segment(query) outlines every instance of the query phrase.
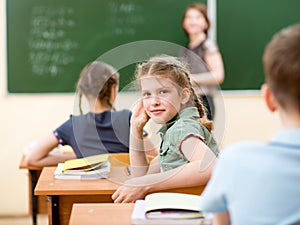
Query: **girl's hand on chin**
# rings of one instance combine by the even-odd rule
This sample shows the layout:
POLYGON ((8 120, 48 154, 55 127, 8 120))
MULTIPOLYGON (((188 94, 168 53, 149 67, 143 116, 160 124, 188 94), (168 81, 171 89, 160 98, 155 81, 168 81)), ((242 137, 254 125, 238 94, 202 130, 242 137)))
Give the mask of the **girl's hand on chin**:
POLYGON ((143 131, 143 129, 146 124, 149 120, 150 118, 146 112, 144 107, 143 104, 142 100, 140 100, 136 105, 133 111, 131 119, 131 125, 137 128, 138 130, 143 131))

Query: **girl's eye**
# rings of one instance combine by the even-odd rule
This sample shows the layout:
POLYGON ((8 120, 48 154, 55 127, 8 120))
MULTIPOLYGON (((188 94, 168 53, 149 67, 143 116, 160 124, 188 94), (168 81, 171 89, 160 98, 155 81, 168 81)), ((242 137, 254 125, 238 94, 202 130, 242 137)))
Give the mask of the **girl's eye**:
POLYGON ((162 90, 158 93, 163 94, 165 94, 169 92, 166 90, 162 90))
POLYGON ((151 94, 148 92, 146 92, 141 95, 144 97, 149 97, 151 94))

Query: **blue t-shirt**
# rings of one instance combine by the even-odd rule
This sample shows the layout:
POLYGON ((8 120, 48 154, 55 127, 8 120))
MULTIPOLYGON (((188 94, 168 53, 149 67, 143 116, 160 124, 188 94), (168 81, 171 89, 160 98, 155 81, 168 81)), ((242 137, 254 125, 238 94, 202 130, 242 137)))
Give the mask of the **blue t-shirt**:
POLYGON ((105 111, 101 113, 89 113, 77 116, 71 115, 70 118, 53 132, 60 144, 65 145, 70 145, 73 149, 77 157, 78 158, 104 153, 129 153, 129 142, 130 124, 131 112, 128 110, 122 110, 120 111, 105 111))
POLYGON ((222 150, 212 176, 207 186, 202 195, 202 207, 204 211, 216 212, 229 211, 232 225, 283 225, 292 224, 300 221, 300 129, 285 129, 280 131, 270 143, 244 142, 236 144, 222 150))

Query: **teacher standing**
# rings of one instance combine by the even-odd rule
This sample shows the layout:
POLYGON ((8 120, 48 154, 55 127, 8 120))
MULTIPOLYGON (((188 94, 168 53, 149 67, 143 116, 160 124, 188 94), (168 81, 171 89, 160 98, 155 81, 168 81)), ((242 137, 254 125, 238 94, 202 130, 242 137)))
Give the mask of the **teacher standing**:
POLYGON ((189 63, 191 74, 191 81, 195 90, 202 100, 207 109, 207 115, 208 119, 213 120, 215 112, 215 107, 213 97, 217 90, 217 86, 223 82, 224 78, 224 69, 222 57, 215 41, 208 38, 207 34, 210 27, 210 22, 207 15, 207 6, 201 3, 193 3, 188 5, 184 13, 182 20, 182 28, 190 40, 187 46, 180 51, 180 56, 185 57, 187 62, 189 63))

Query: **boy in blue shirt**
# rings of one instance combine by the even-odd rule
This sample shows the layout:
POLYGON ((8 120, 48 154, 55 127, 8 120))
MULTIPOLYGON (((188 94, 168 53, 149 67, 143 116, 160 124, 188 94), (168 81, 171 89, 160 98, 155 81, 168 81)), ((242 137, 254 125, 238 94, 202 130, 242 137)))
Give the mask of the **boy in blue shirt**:
POLYGON ((264 67, 266 76, 266 83, 262 88, 264 99, 271 112, 278 111, 284 128, 268 143, 244 142, 233 145, 222 151, 211 178, 203 194, 203 210, 215 213, 215 217, 218 225, 229 224, 237 225, 300 224, 300 143, 300 23, 289 27, 277 33, 266 47, 263 58, 264 67))

